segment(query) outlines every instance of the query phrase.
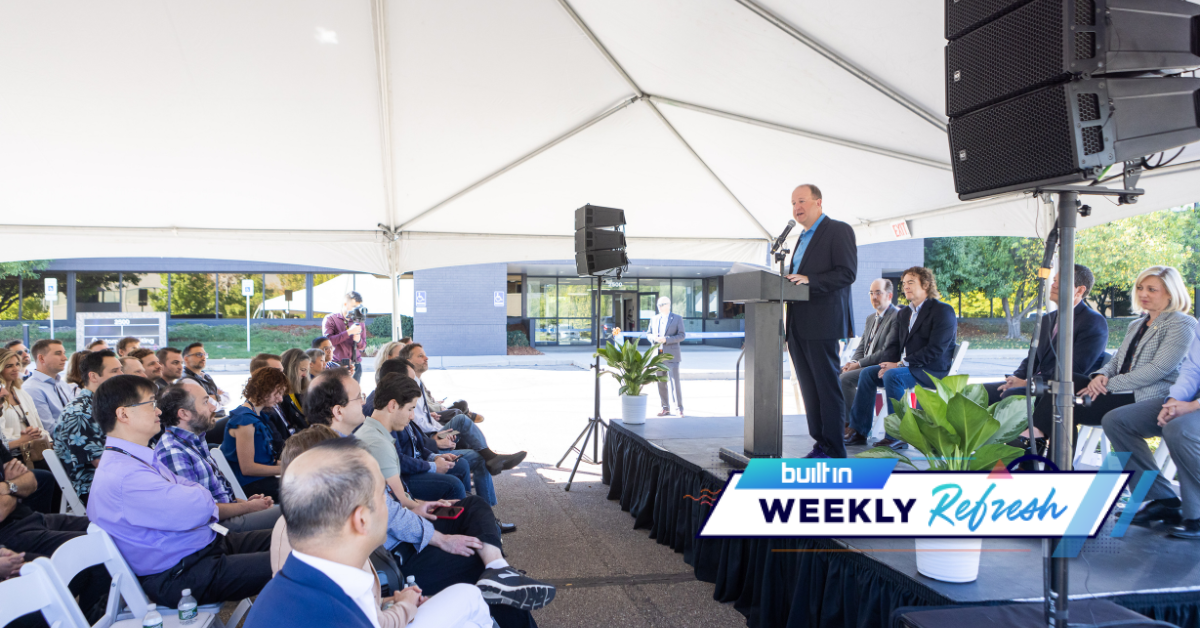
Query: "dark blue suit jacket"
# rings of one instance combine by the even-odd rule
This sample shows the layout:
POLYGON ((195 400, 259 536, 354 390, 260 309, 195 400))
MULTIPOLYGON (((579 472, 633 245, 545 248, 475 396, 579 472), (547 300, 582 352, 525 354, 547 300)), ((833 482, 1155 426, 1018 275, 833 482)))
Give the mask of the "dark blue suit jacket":
POLYGON ((293 556, 289 556, 280 572, 264 587, 247 616, 244 628, 273 628, 284 626, 299 628, 324 628, 331 626, 362 628, 372 628, 371 624, 357 604, 343 592, 341 588, 326 575, 293 556))
MULTIPOLYGON (((799 340, 835 340, 853 337, 853 317, 851 301, 851 286, 855 280, 858 266, 856 238, 852 226, 827 216, 817 226, 800 262, 798 273, 807 276, 809 281, 809 301, 789 302, 787 310, 787 337, 799 340)), ((793 260, 789 259, 787 270, 790 275, 793 260)))
POLYGON ((950 370, 956 345, 957 318, 951 306, 936 299, 930 298, 921 306, 917 319, 910 333, 909 326, 913 311, 911 306, 903 308, 898 314, 896 324, 899 349, 895 354, 905 354, 905 361, 911 373, 923 386, 934 387, 930 374, 939 378, 945 377, 950 370))
POLYGON ((415 422, 410 422, 403 431, 393 433, 396 437, 396 450, 399 455, 402 475, 409 475, 430 472, 427 456, 437 453, 431 446, 431 441, 417 429, 415 422), (414 450, 414 441, 417 445, 414 450))
MULTIPOLYGON (((1107 360, 1104 350, 1108 339, 1108 326, 1105 318, 1087 305, 1085 300, 1074 306, 1074 334, 1073 367, 1074 375, 1085 378, 1102 367, 1107 360)), ((1040 375, 1047 380, 1054 376, 1057 365, 1057 344, 1049 338, 1057 321, 1058 311, 1048 313, 1043 321, 1039 341, 1038 349, 1034 359, 1033 375, 1040 375)), ((1029 379, 1026 357, 1012 375, 1022 379, 1029 379)))

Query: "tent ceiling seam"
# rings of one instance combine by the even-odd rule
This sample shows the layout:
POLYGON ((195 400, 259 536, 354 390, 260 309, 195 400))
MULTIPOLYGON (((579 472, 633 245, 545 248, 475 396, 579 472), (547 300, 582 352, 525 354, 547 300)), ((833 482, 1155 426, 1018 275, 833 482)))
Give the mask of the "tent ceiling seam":
MULTIPOLYGON (((746 216, 759 230, 766 239, 770 240, 772 236, 761 223, 721 178, 707 163, 691 145, 665 117, 653 102, 647 100, 646 103, 657 117, 695 158, 717 183, 742 210, 746 216)), ((600 53, 636 93, 639 98, 645 98, 646 94, 610 52, 573 8, 567 0, 557 0, 561 6, 600 53)))
POLYGON ((783 125, 679 100, 655 95, 647 95, 651 101, 670 105, 765 128, 881 155, 947 171, 953 170, 951 164, 876 146, 783 125))
MULTIPOLYGON (((514 239, 512 238, 551 240, 574 241, 574 235, 540 234, 510 234, 488 233, 437 232, 429 231, 404 231, 401 237, 409 240, 432 239, 441 239, 447 236, 453 236, 457 238, 496 239, 514 239)), ((729 241, 752 243, 760 243, 762 238, 728 238, 655 236, 653 237, 628 237, 626 241, 649 241, 676 240, 686 242, 729 241)))
POLYGON ((634 95, 628 97, 580 125, 577 126, 479 180, 416 215, 400 226, 398 230, 406 230, 414 224, 446 206, 453 201, 508 172, 568 139, 605 119, 639 100, 642 96, 634 95))
POLYGON ((834 51, 752 0, 736 0, 738 3, 835 64, 942 131, 947 133, 948 127, 944 117, 936 115, 866 71, 843 57, 834 51))
POLYGON ((385 0, 371 0, 374 47, 379 88, 379 112, 381 155, 383 174, 385 225, 392 226, 396 225, 393 157, 393 138, 391 130, 390 79, 390 65, 388 61, 388 45, 386 23, 385 0))

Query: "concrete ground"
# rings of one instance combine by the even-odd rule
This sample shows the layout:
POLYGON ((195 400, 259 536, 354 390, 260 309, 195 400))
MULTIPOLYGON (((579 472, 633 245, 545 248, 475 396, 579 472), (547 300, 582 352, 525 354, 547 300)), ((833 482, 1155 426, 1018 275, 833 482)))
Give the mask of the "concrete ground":
MULTIPOLYGON (((712 600, 713 585, 696 581, 681 555, 649 538, 646 531, 632 529, 633 519, 607 498, 607 487, 600 482, 600 466, 582 463, 570 493, 563 490, 575 456, 569 457, 565 471, 555 466, 592 415, 594 380, 590 372, 574 364, 590 364, 591 351, 550 350, 543 356, 498 356, 494 358, 445 358, 457 366, 430 370, 423 379, 436 397, 467 398, 471 409, 486 416, 482 426, 492 448, 503 453, 524 449, 530 453, 521 466, 496 478, 500 518, 518 524, 518 531, 503 538, 511 563, 536 578, 552 581, 560 588, 554 603, 534 614, 541 627, 566 628, 618 625, 624 628, 745 626, 744 617, 730 606, 712 600)), ((700 347, 684 355, 685 370, 705 378, 686 377, 682 383, 685 406, 690 416, 730 416, 734 414, 734 382, 730 373, 738 357, 738 350, 700 347)), ((1020 361, 1020 352, 969 352, 963 370, 983 381, 999 379, 1020 361)), ((601 417, 618 417, 620 410, 615 380, 605 377, 601 387, 601 417)), ((211 369, 218 384, 237 398, 248 374, 231 370, 211 369)), ((785 393, 785 413, 793 414, 794 394, 785 393)), ((365 392, 374 388, 370 371, 363 386, 365 392)), ((657 391, 649 389, 651 409, 657 405, 657 391)))

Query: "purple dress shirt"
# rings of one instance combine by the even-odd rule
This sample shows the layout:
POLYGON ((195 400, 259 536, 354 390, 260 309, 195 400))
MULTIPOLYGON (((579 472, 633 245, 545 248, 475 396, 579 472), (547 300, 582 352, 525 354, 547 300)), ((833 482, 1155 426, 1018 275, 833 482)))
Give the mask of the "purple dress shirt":
POLYGON ((346 318, 340 313, 335 313, 326 316, 323 322, 323 334, 333 343, 333 358, 335 362, 348 358, 353 364, 361 361, 362 351, 367 348, 365 323, 362 327, 363 332, 360 336, 360 340, 356 343, 346 329, 348 328, 346 318))
POLYGON ((156 574, 171 568, 183 558, 209 545, 217 535, 208 525, 218 521, 218 509, 211 493, 203 486, 177 476, 159 462, 150 448, 109 435, 104 445, 125 450, 130 456, 107 448, 103 453, 93 481, 87 509, 88 518, 109 534, 135 574, 141 576, 156 574))

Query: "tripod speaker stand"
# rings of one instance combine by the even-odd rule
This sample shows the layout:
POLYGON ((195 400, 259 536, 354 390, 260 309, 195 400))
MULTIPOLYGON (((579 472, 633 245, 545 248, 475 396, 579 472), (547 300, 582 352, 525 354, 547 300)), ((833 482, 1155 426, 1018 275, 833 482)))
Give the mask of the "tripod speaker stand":
MULTIPOLYGON (((574 452, 578 452, 576 459, 566 485, 565 490, 569 492, 581 461, 586 458, 590 464, 601 464, 599 449, 603 431, 607 429, 607 425, 600 417, 600 359, 598 354, 592 367, 595 375, 594 394, 594 412, 587 425, 555 466, 561 468, 565 460, 574 452), (587 453, 587 447, 590 440, 592 444, 592 452, 590 458, 587 453)), ((594 291, 593 324, 593 333, 596 340, 596 349, 599 350, 602 342, 599 321, 600 287, 599 278, 596 278, 596 286, 594 291)))

